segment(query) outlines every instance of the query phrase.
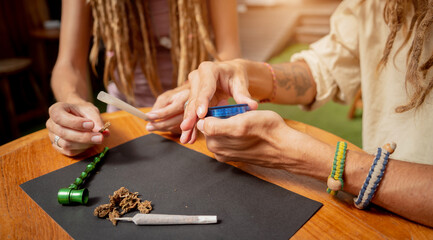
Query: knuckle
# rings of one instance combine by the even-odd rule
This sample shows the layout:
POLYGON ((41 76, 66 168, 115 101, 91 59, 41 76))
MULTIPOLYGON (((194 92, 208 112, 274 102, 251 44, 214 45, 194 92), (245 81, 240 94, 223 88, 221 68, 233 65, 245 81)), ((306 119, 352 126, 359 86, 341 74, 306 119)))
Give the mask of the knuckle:
POLYGON ((168 127, 166 123, 164 122, 155 122, 151 124, 155 127, 156 130, 166 130, 168 127))
POLYGON ((204 123, 204 127, 206 135, 209 136, 215 136, 217 134, 216 129, 217 131, 216 126, 213 122, 209 121, 205 121, 204 123))
POLYGON ((208 68, 213 68, 211 67, 215 64, 213 62, 209 61, 203 61, 201 64, 200 62, 199 69, 208 68))
POLYGON ((243 137, 249 135, 250 131, 250 128, 248 124, 241 124, 238 122, 234 122, 232 126, 232 131, 231 129, 230 134, 234 137, 238 138, 243 137))
POLYGON ((78 134, 74 139, 76 142, 81 143, 85 143, 90 142, 90 140, 92 136, 89 134, 86 133, 82 134, 78 134))
POLYGON ((223 163, 227 162, 226 158, 222 155, 218 154, 215 154, 215 158, 218 162, 222 162, 223 163))
POLYGON ((57 132, 57 135, 62 138, 65 138, 66 134, 67 134, 65 129, 63 128, 59 128, 57 132))
POLYGON ((190 81, 195 79, 195 75, 196 77, 198 72, 196 71, 198 70, 194 70, 188 74, 188 78, 190 81))
POLYGON ((49 114, 50 115, 55 114, 58 108, 59 108, 65 103, 59 102, 56 103, 50 106, 48 110, 49 114))
POLYGON ((73 151, 69 149, 64 149, 61 151, 64 155, 68 156, 72 156, 71 157, 76 155, 77 154, 73 151))
POLYGON ((59 122, 61 118, 60 114, 57 113, 53 111, 50 115, 50 116, 52 120, 53 121, 55 122, 59 122))
POLYGON ((46 128, 49 129, 50 129, 51 125, 51 121, 52 121, 50 117, 49 120, 48 118, 45 124, 46 128))
POLYGON ((268 111, 268 113, 267 117, 271 119, 280 118, 280 115, 277 113, 273 111, 268 111))
POLYGON ((52 105, 48 108, 48 112, 51 117, 53 111, 54 105, 52 105))
POLYGON ((99 114, 100 112, 98 108, 92 104, 91 107, 93 110, 94 111, 99 114))
POLYGON ((52 105, 51 105, 48 110, 48 111, 51 116, 52 113, 59 104, 60 103, 56 103, 52 105))
POLYGON ((240 137, 250 135, 250 127, 246 126, 248 125, 240 126, 238 124, 237 131, 234 131, 238 134, 235 136, 240 137))
POLYGON ((69 141, 63 139, 62 148, 65 150, 71 150, 73 146, 73 143, 69 141))
POLYGON ((217 146, 218 144, 214 141, 208 140, 207 143, 207 147, 209 151, 216 154, 218 150, 218 146, 217 146))
POLYGON ((166 95, 161 95, 157 98, 156 102, 164 104, 168 103, 170 99, 170 96, 166 95))

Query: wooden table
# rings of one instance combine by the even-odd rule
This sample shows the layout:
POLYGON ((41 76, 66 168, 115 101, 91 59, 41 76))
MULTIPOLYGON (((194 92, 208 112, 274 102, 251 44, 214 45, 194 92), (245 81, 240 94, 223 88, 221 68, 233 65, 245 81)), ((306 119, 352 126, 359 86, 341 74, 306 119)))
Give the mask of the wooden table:
MULTIPOLYGON (((48 137, 46 129, 30 134, 0 147, 0 164, 1 168, 0 183, 0 239, 32 239, 36 237, 40 239, 72 239, 69 235, 18 186, 27 181, 74 163, 86 157, 100 152, 104 146, 113 147, 148 133, 145 128, 146 122, 122 111, 103 115, 104 120, 112 123, 110 129, 111 135, 103 145, 90 150, 86 155, 75 159, 64 156, 54 150, 48 137)), ((399 239, 433 239, 433 229, 411 222, 377 207, 365 211, 356 209, 352 203, 353 196, 340 191, 338 198, 334 198, 327 194, 325 184, 314 179, 295 175, 279 170, 239 164, 236 166, 251 174, 309 198, 325 204, 295 235, 293 239, 380 239, 384 238, 399 239)), ((320 129, 298 122, 287 120, 287 124, 293 128, 313 136, 323 141, 334 145, 341 139, 320 129)), ((213 155, 207 150, 204 139, 201 135, 195 144, 185 146, 211 156, 213 155)), ((178 142, 178 140, 167 134, 160 134, 166 137, 178 142)), ((360 151, 356 146, 349 144, 349 149, 360 151)), ((142 109, 146 112, 150 109, 142 109)))

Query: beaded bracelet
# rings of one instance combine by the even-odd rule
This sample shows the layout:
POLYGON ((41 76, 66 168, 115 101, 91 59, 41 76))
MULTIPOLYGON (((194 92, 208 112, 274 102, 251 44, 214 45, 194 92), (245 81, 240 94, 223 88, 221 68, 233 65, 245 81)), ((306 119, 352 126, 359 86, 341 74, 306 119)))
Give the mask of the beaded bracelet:
POLYGON ((79 188, 84 182, 89 175, 96 167, 96 166, 101 160, 109 149, 108 147, 105 147, 103 151, 97 156, 94 159, 91 163, 87 165, 85 170, 80 175, 80 177, 76 178, 74 182, 67 188, 63 188, 59 189, 58 194, 58 202, 61 204, 69 204, 74 203, 87 204, 88 200, 88 192, 87 188, 79 189, 79 188))
POLYGON ((346 153, 347 147, 347 143, 345 142, 338 142, 337 145, 334 158, 332 171, 327 181, 327 192, 332 195, 337 195, 338 191, 342 189, 344 184, 343 177, 344 168, 345 164, 346 153))
POLYGON ((367 207, 372 199, 379 184, 384 174, 388 161, 389 155, 393 153, 396 147, 395 142, 390 144, 385 144, 382 148, 378 148, 377 153, 369 172, 367 177, 360 191, 358 196, 354 200, 354 205, 359 209, 363 209, 367 207))
POLYGON ((276 75, 274 70, 270 64, 265 62, 264 61, 264 65, 267 66, 271 73, 272 77, 272 92, 270 97, 268 98, 263 99, 258 102, 263 103, 264 103, 273 101, 275 99, 277 90, 277 84, 276 75))

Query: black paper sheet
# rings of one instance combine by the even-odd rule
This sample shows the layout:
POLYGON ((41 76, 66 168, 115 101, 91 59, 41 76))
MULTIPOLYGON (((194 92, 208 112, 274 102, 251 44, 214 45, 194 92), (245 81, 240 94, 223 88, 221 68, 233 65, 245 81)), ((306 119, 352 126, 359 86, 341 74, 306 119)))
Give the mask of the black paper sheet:
MULTIPOLYGON (((155 134, 149 134, 113 148, 109 150, 93 174, 83 184, 89 191, 89 201, 87 205, 64 206, 57 203, 57 194, 58 190, 69 186, 93 159, 89 158, 29 181, 21 185, 22 189, 67 232, 75 239, 289 239, 323 204, 306 198, 244 172, 232 166, 218 162, 214 159, 155 134), (109 202, 109 195, 123 186, 134 192, 139 192, 142 200, 151 200, 154 210, 150 213, 196 215, 218 215, 218 224, 202 225, 137 226, 131 222, 120 222, 114 227, 110 221, 93 216, 93 210, 98 206, 109 202)), ((138 210, 124 215, 133 216, 138 210)))

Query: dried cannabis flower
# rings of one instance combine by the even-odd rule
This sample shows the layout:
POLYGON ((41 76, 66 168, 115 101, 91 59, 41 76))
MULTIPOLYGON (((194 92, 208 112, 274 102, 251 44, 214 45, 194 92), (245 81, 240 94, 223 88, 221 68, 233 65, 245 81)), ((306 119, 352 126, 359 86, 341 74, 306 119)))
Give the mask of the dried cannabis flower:
POLYGON ((95 208, 94 212, 94 216, 102 218, 109 216, 107 219, 111 221, 115 225, 117 224, 117 220, 114 218, 118 218, 127 213, 135 209, 139 209, 140 213, 145 213, 145 214, 149 213, 152 209, 151 201, 146 200, 142 202, 139 196, 138 192, 130 192, 126 187, 122 187, 114 192, 112 196, 109 196, 109 202, 111 203, 101 205, 95 208), (119 207, 123 211, 119 212, 119 207))

